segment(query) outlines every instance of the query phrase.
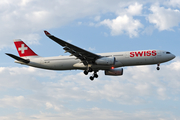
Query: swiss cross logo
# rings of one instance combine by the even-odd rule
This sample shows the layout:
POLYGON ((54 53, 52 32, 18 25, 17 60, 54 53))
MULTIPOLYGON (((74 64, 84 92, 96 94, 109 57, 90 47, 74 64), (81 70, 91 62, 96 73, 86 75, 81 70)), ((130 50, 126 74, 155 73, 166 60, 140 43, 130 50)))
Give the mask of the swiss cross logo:
POLYGON ((28 50, 27 46, 26 48, 24 44, 21 44, 21 47, 18 48, 18 51, 21 51, 21 54, 24 54, 26 49, 27 50, 28 50))

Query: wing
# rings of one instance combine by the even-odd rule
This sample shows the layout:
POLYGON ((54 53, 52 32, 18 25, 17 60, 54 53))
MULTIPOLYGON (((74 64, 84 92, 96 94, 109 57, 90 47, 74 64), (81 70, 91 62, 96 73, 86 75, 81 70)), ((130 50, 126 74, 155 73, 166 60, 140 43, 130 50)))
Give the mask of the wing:
POLYGON ((94 61, 98 59, 102 57, 101 56, 90 52, 78 47, 71 44, 50 34, 49 32, 45 31, 44 31, 46 35, 47 36, 54 41, 63 47, 65 48, 62 48, 66 51, 64 52, 68 52, 70 53, 79 59, 85 64, 83 65, 93 64, 96 62, 94 61))

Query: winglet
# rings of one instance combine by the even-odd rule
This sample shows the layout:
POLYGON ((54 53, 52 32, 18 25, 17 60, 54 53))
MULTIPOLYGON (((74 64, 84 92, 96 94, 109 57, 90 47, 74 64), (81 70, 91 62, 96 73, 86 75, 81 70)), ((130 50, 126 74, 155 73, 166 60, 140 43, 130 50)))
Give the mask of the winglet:
POLYGON ((44 32, 46 35, 47 36, 51 36, 51 35, 48 31, 44 30, 44 32))

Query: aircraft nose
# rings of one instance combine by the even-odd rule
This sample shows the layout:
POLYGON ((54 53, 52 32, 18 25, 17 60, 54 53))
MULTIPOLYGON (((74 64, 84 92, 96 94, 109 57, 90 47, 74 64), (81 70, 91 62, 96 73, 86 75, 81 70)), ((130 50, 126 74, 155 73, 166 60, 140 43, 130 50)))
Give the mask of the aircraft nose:
POLYGON ((170 54, 172 55, 172 59, 174 59, 176 56, 174 54, 170 54))

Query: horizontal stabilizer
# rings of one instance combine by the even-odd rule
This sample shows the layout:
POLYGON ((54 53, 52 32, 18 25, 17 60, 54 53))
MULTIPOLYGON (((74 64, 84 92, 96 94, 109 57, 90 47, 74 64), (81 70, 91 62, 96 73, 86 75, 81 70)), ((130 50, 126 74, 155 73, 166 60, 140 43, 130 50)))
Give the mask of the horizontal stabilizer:
POLYGON ((17 60, 18 61, 22 62, 27 64, 27 63, 31 62, 30 61, 19 57, 12 54, 7 53, 5 54, 17 60))

